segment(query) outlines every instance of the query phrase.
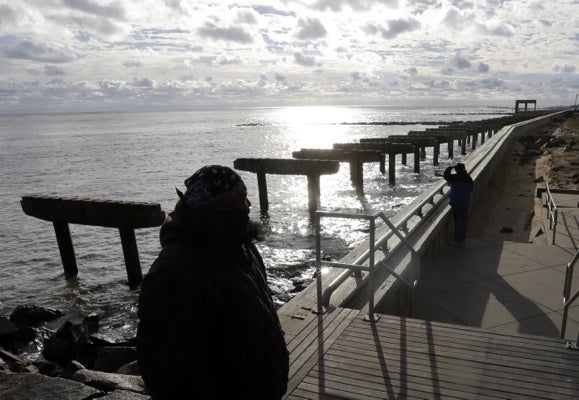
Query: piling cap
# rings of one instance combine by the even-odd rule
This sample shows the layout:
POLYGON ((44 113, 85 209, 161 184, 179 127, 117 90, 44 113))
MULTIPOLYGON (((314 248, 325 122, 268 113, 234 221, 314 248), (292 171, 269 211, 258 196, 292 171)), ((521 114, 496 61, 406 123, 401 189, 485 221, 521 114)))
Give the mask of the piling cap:
POLYGON ((455 169, 457 172, 466 171, 465 165, 462 163, 458 163, 457 165, 456 163, 455 169))
POLYGON ((185 193, 183 193, 177 189, 177 193, 182 201, 188 206, 192 207, 207 206, 213 205, 226 198, 232 197, 241 191, 246 191, 246 187, 241 177, 232 169, 228 167, 219 165, 210 165, 202 167, 184 182, 187 189, 185 193))

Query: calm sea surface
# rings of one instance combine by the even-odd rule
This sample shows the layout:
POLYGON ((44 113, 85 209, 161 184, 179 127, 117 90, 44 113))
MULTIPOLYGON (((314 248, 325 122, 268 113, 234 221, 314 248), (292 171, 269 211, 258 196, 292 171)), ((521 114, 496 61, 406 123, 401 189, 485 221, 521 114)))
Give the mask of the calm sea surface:
MULTIPOLYGON (((73 196, 160 203, 165 212, 171 211, 176 201, 175 187, 183 189, 183 180, 205 164, 220 164, 232 167, 236 158, 291 158, 291 152, 304 148, 331 148, 334 143, 353 142, 366 137, 381 137, 435 126, 425 123, 476 120, 501 116, 513 110, 491 108, 296 107, 284 108, 148 113, 98 113, 39 115, 0 115, 0 315, 8 316, 17 305, 34 304, 69 311, 97 312, 101 318, 101 334, 112 340, 126 339, 135 335, 138 290, 129 290, 118 230, 107 228, 70 225, 79 271, 77 279, 65 281, 52 223, 24 215, 19 200, 25 195, 73 196), (369 125, 380 122, 400 122, 405 124, 369 125)), ((312 280, 315 255, 314 231, 308 214, 307 179, 302 176, 267 175, 270 209, 267 219, 260 215, 256 175, 240 171, 247 185, 252 206, 252 218, 263 221, 267 239, 259 245, 269 271, 271 288, 279 305, 284 304, 312 280)), ((358 196, 349 181, 349 164, 341 164, 339 173, 321 177, 321 207, 337 211, 383 210, 391 216, 441 177, 435 175, 452 162, 442 157, 439 167, 433 168, 430 153, 417 174, 413 173, 411 155, 407 166, 397 165, 397 181, 394 187, 388 186, 388 177, 381 175, 378 164, 365 164, 364 196, 358 196)), ((366 226, 352 221, 333 219, 323 225, 324 254, 334 259, 343 257, 366 234, 366 226)), ((158 228, 136 230, 142 270, 146 273, 159 251, 158 228)))

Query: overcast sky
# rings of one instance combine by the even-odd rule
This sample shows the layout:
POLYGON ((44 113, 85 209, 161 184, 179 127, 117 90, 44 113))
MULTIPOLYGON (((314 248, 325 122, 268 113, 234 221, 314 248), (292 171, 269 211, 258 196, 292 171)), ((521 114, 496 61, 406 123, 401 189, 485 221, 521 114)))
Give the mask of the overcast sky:
POLYGON ((146 0, 0 0, 0 113, 16 112, 187 109, 217 107, 346 104, 396 105, 401 104, 481 104, 514 106, 515 99, 536 99, 539 106, 574 104, 579 87, 579 0, 266 0, 260 1, 146 0))

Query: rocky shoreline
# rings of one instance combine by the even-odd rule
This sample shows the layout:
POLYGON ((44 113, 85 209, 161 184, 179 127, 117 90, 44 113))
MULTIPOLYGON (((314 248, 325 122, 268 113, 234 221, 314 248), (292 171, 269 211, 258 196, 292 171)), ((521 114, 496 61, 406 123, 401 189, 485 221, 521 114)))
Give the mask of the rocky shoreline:
POLYGON ((21 400, 29 399, 74 400, 102 399, 113 400, 137 400, 150 399, 140 375, 136 359, 136 349, 134 340, 123 343, 110 343, 98 337, 98 316, 76 314, 66 315, 59 311, 35 306, 18 306, 8 318, 0 316, 0 399, 21 400), (28 354, 40 351, 40 356, 32 362, 18 355, 28 354))

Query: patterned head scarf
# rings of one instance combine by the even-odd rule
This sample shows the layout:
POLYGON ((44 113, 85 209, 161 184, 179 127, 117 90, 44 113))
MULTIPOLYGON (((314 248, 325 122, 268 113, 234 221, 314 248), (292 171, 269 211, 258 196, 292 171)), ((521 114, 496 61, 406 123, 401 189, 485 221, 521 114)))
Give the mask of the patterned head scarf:
POLYGON ((246 187, 242 179, 235 171, 228 167, 217 165, 209 165, 203 167, 198 170, 184 182, 187 189, 184 194, 176 188, 177 192, 182 202, 191 207, 209 206, 227 198, 232 197, 241 191, 245 191, 246 187))

